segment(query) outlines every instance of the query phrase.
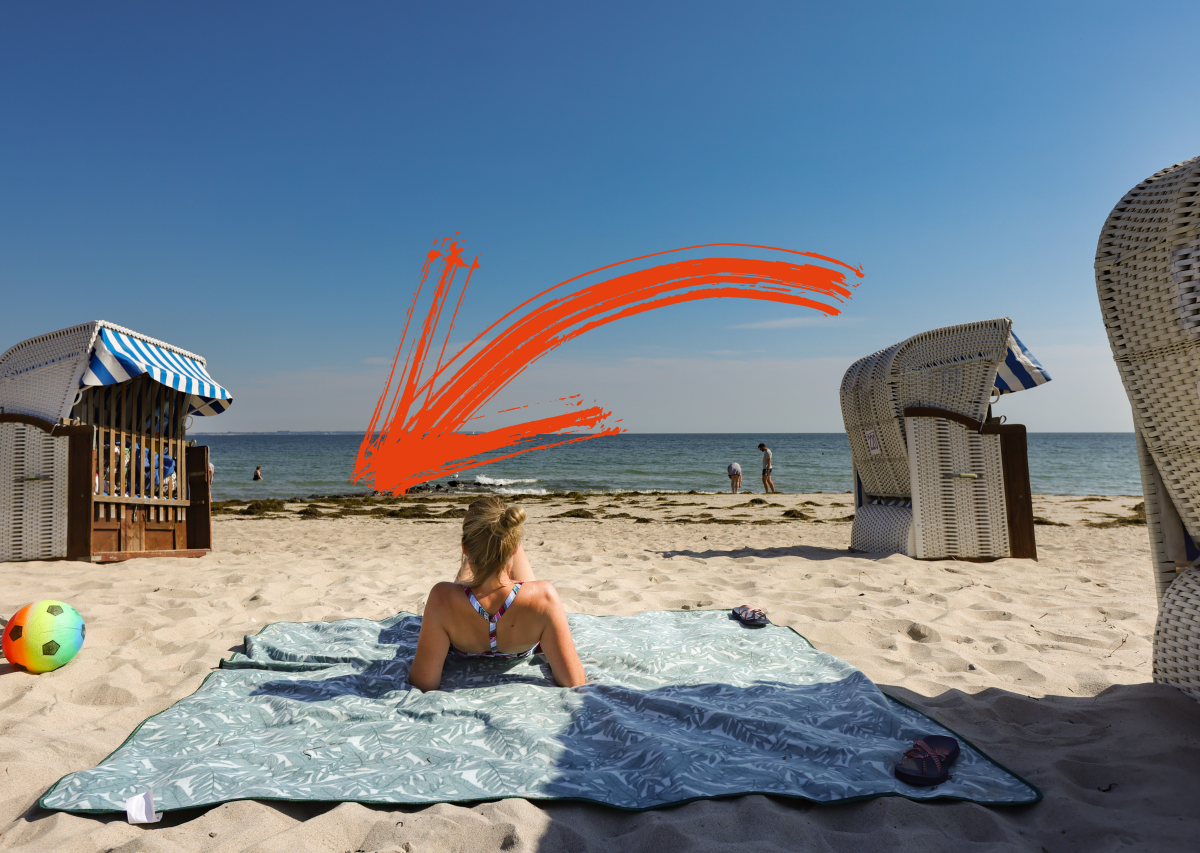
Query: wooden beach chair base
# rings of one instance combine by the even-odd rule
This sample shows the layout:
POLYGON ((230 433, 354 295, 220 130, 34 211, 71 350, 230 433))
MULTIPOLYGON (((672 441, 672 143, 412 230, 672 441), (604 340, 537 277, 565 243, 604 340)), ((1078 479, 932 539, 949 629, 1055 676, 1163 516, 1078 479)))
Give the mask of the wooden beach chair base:
POLYGON ((57 424, 27 415, 0 414, 0 470, 11 474, 0 479, 0 561, 61 560, 108 562, 143 557, 199 557, 211 551, 211 498, 207 479, 208 447, 181 447, 181 469, 191 472, 181 497, 111 497, 95 494, 96 473, 100 465, 96 448, 104 446, 94 424, 57 424))

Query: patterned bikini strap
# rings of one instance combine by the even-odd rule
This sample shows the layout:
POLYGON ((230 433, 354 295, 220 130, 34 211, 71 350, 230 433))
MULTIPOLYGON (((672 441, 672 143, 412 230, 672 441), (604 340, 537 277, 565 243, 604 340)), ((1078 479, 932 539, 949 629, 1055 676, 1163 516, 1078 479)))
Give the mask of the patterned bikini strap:
POLYGON ((489 624, 489 646, 492 653, 497 653, 497 634, 498 620, 503 616, 514 600, 522 584, 516 583, 494 616, 487 613, 474 595, 470 587, 463 585, 464 590, 474 608, 489 624))

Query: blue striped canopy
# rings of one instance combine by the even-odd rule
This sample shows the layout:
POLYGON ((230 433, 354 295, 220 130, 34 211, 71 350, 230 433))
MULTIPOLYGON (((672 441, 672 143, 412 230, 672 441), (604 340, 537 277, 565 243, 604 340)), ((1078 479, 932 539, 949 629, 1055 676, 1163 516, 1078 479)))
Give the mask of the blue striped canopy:
POLYGON ((81 387, 112 385, 126 381, 147 372, 155 381, 189 395, 189 414, 204 416, 219 414, 227 409, 232 402, 232 394, 213 380, 202 362, 121 332, 102 327, 87 368, 80 381, 81 387))
POLYGON ((1051 378, 1039 361, 1032 355, 1015 334, 1010 331, 1006 358, 999 366, 994 384, 997 391, 1002 395, 1032 388, 1049 382, 1051 378))

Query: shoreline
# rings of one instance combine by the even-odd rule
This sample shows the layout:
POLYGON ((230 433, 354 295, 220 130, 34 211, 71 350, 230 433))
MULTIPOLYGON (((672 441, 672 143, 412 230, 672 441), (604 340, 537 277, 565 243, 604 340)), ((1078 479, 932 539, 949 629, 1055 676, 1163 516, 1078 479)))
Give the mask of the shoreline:
MULTIPOLYGON (((421 500, 473 500, 481 497, 496 496, 512 502, 527 500, 569 500, 576 496, 601 499, 645 496, 704 497, 766 498, 777 494, 781 498, 813 496, 852 495, 851 491, 816 491, 799 493, 783 492, 768 493, 743 490, 735 495, 728 492, 696 490, 666 490, 662 489, 601 491, 595 490, 533 490, 512 492, 449 487, 418 491, 412 489, 405 497, 376 492, 325 494, 311 494, 307 496, 248 498, 230 498, 213 501, 213 507, 241 507, 250 503, 266 501, 281 501, 286 504, 297 504, 313 502, 369 501, 383 504, 421 500)), ((1051 498, 1116 500, 1126 498, 1141 498, 1140 494, 1112 493, 1114 494, 1082 493, 1043 493, 1033 495, 1034 499, 1041 497, 1051 498)))
MULTIPOLYGON (((390 511, 426 505, 465 505, 482 497, 497 496, 508 502, 526 507, 562 502, 577 507, 587 506, 590 516, 578 515, 572 517, 604 521, 628 517, 618 513, 596 514, 619 508, 621 502, 657 509, 700 506, 706 501, 716 504, 704 509, 785 509, 785 519, 791 521, 851 521, 853 514, 830 520, 814 513, 816 505, 853 510, 852 492, 764 493, 649 490, 641 491, 587 492, 580 491, 512 495, 451 489, 411 494, 402 497, 378 494, 311 495, 305 498, 230 499, 212 502, 213 516, 240 515, 264 518, 285 518, 294 513, 307 518, 363 516, 399 518, 405 515, 389 515, 390 511), (692 499, 681 504, 679 499, 692 499), (637 504, 652 499, 651 503, 637 504)), ((1074 504, 1079 511, 1067 516, 1091 527, 1100 524, 1111 526, 1114 518, 1131 525, 1145 525, 1143 509, 1141 518, 1132 517, 1142 502, 1140 495, 1106 495, 1034 494, 1034 514, 1047 526, 1069 526, 1073 522, 1049 521, 1044 517, 1051 503, 1074 504), (1079 507, 1080 504, 1097 504, 1093 507, 1079 507)), ((720 523, 702 513, 689 519, 693 523, 720 523)), ((678 521, 685 518, 677 514, 675 518, 662 517, 662 521, 678 521)), ((1053 510, 1060 515, 1067 507, 1059 506, 1053 510)))

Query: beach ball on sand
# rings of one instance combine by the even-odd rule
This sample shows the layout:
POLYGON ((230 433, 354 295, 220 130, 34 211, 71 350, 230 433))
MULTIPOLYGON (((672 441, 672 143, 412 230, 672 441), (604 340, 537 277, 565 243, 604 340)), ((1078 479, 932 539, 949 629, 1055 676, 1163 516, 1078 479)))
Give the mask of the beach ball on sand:
POLYGON ((14 615, 3 629, 2 642, 3 654, 12 665, 32 673, 49 672, 65 665, 77 654, 84 642, 85 626, 81 615, 71 606, 60 601, 44 600, 25 606, 14 615))

